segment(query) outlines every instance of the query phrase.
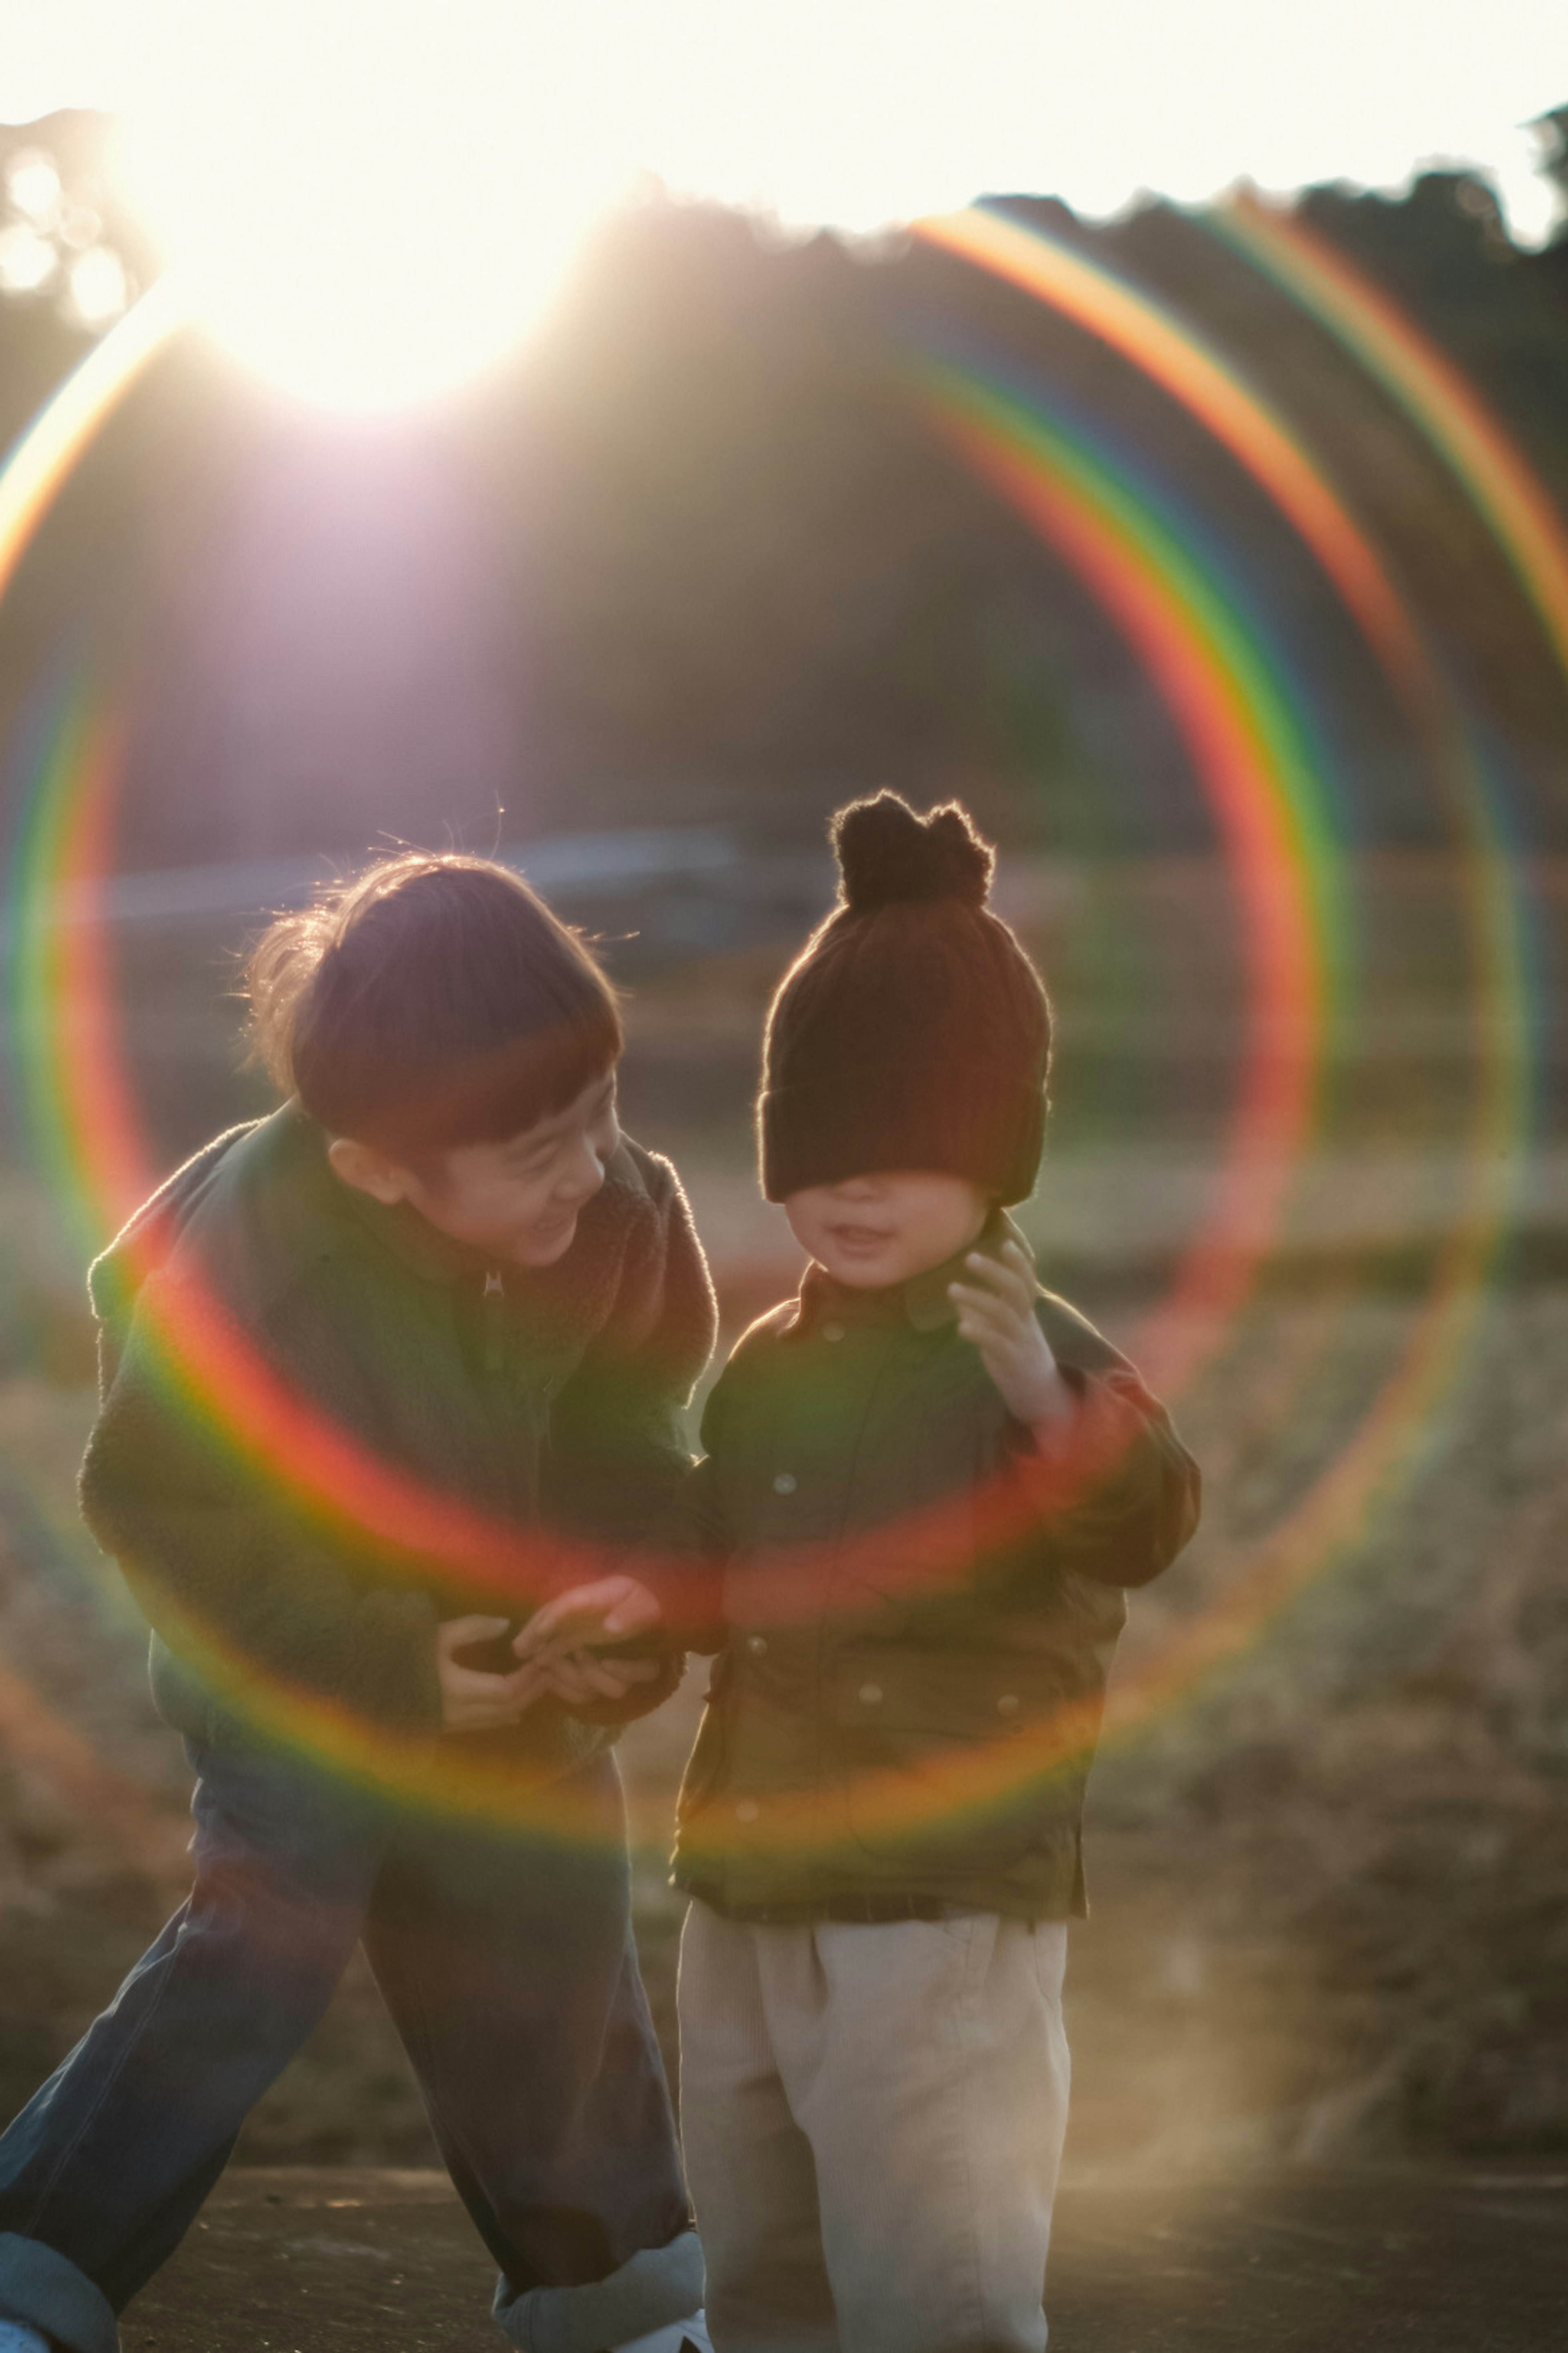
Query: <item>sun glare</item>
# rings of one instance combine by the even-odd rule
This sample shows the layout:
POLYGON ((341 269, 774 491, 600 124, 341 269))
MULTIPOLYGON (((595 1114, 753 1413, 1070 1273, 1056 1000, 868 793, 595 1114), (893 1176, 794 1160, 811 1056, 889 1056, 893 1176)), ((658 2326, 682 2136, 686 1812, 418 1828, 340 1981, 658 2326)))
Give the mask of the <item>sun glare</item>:
POLYGON ((531 13, 456 8, 437 30, 429 14, 337 7, 321 14, 275 2, 266 17, 205 16, 199 92, 166 81, 138 108, 125 135, 126 176, 181 279, 192 313, 247 365, 296 398, 346 409, 383 410, 429 398, 481 372, 526 334, 597 215, 626 183, 610 150, 589 133, 594 111, 573 101, 569 57, 531 13), (209 50, 217 37, 228 44, 220 73, 209 50))
MULTIPOLYGON (((902 0, 56 0, 36 21, 77 21, 81 66, 125 120, 132 185, 199 315, 255 369, 309 400, 376 410, 432 396, 482 369, 527 334, 596 218, 643 174, 674 192, 747 206, 787 222, 866 231, 960 207, 984 191, 1054 191, 1093 218, 1115 212, 1149 186, 1179 202, 1205 203, 1240 178, 1274 190, 1326 179, 1394 188, 1433 156, 1480 160, 1519 219, 1542 234, 1557 216, 1522 126, 1561 99, 1561 0, 1498 0, 1480 28, 1467 0, 1321 0, 1310 22, 1243 0, 1201 0, 1168 24, 1142 0, 1106 0, 1087 14, 1071 0, 934 0, 914 11, 902 0)), ((53 201, 42 176, 15 194, 0 252, 0 286, 26 290, 62 264, 24 203, 53 201)), ((81 316, 111 314, 117 291, 97 261, 68 290, 81 316)), ((0 85, 23 68, 0 48, 0 85)))

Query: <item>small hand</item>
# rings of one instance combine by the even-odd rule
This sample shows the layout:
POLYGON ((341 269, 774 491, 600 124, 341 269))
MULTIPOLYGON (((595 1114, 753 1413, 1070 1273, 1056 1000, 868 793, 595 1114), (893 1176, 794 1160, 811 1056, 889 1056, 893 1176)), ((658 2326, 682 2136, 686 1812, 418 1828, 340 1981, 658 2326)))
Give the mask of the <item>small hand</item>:
POLYGON ((510 1621, 505 1618, 474 1615, 442 1622, 437 1629, 437 1654, 444 1729, 449 1732, 477 1732, 504 1728, 517 1723, 525 1710, 548 1686, 537 1662, 530 1661, 510 1674, 500 1675, 461 1666, 453 1656, 457 1651, 505 1632, 510 1621))
POLYGON ((984 1365, 1010 1411, 1019 1419, 1033 1425, 1064 1419, 1074 1410, 1072 1394, 1063 1380, 1035 1310, 1037 1292, 1033 1267, 1025 1250, 1015 1241, 1005 1242, 999 1257, 974 1251, 965 1259, 966 1280, 948 1287, 959 1312, 958 1333, 978 1347, 984 1365))
POLYGON ((616 1575, 567 1590, 539 1608, 514 1640, 513 1648, 521 1661, 550 1653, 557 1655, 624 1640, 647 1631, 659 1623, 663 1612, 654 1594, 631 1576, 616 1575))
POLYGON ((569 1708, 582 1707, 601 1700, 619 1703, 635 1685, 657 1681, 662 1671, 660 1662, 651 1658, 605 1658, 584 1650, 546 1652, 539 1662, 544 1688, 569 1708))

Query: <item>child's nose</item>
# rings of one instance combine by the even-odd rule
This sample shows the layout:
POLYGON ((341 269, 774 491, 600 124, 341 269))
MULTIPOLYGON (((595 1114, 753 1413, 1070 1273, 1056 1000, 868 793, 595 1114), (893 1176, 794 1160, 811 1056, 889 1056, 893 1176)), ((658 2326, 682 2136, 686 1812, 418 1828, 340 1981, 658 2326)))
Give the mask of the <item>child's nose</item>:
POLYGON ((603 1186, 605 1175, 605 1166, 591 1139, 584 1137, 566 1164, 558 1190, 568 1198, 580 1200, 588 1198, 603 1186))

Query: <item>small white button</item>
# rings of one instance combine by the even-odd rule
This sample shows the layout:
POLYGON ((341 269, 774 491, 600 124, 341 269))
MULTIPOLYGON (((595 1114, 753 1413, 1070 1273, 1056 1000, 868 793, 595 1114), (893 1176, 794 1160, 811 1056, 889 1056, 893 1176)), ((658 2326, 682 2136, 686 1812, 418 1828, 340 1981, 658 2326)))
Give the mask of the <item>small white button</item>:
POLYGON ((742 1799, 735 1806, 735 1812, 738 1819, 744 1822, 751 1823, 758 1819, 760 1809, 755 1801, 749 1799, 742 1799))
POLYGON ((860 1703, 868 1706, 873 1706, 881 1703, 884 1694, 881 1687, 874 1683, 868 1683, 860 1687, 858 1697, 860 1703))
POLYGON ((1005 1694, 998 1698, 997 1704, 998 1712, 1004 1715, 1010 1716, 1017 1714, 1020 1707, 1020 1700, 1016 1694, 1005 1694))
POLYGON ((841 1323, 830 1322, 824 1324, 822 1328, 822 1335, 825 1341, 835 1343, 841 1341, 846 1335, 846 1328, 841 1323))
POLYGON ((759 1657, 766 1653, 768 1647, 767 1640, 759 1634, 755 1634, 747 1639, 746 1647, 751 1655, 759 1657))
POLYGON ((776 1475, 773 1482, 774 1493, 784 1497, 795 1493, 798 1483, 795 1475, 786 1471, 776 1475))

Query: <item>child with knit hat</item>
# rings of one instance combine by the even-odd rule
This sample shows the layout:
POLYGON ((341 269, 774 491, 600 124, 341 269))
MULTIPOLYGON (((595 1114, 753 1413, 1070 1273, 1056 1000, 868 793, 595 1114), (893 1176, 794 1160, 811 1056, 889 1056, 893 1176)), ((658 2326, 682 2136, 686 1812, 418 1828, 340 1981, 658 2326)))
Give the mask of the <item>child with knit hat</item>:
POLYGON ((758 1122, 763 1182, 811 1259, 799 1292, 743 1335, 709 1401, 693 1493, 714 1599, 703 1647, 719 1652, 680 1805, 674 1878, 690 1894, 679 1987, 685 2155, 708 2263, 708 2315, 717 2353, 1037 2353, 1047 2341, 1042 2289, 1069 2080, 1060 2008, 1068 1918, 1083 1913, 1081 1798, 1128 1588, 1158 1576, 1190 1537, 1198 1514, 1197 1470, 1130 1363, 1065 1302, 1042 1290, 1009 1208, 1032 1190, 1041 1149, 1052 1023, 1039 974, 986 901, 994 858, 956 804, 923 818, 887 793, 835 818, 841 899, 783 981, 769 1014, 758 1122))

